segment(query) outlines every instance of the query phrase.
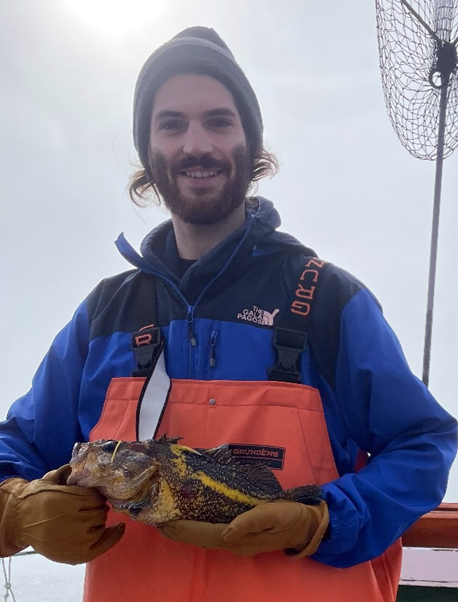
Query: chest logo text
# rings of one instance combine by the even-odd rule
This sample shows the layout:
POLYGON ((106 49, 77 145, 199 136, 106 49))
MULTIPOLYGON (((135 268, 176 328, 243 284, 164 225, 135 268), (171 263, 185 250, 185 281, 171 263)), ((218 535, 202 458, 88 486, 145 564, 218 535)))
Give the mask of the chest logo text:
POLYGON ((245 462, 256 464, 264 464, 273 469, 282 470, 284 466, 285 448, 279 447, 261 445, 243 444, 229 444, 228 447, 232 456, 237 459, 241 459, 245 462))
POLYGON ((275 316, 279 313, 280 309, 275 309, 272 313, 265 310, 261 309, 254 305, 252 309, 245 309, 240 313, 237 314, 237 319, 255 323, 268 326, 273 326, 275 316))

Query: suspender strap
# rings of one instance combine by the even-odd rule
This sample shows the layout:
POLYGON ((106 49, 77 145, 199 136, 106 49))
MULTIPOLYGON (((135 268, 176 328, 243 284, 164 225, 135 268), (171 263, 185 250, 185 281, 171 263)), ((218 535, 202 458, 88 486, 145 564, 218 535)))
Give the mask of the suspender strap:
POLYGON ((156 356, 150 368, 149 373, 145 380, 139 399, 137 410, 137 440, 143 440, 153 438, 155 439, 167 404, 171 386, 171 382, 165 368, 165 364, 163 348, 163 341, 159 346, 159 352, 156 356))
POLYGON ((300 380, 300 372, 297 365, 300 354, 305 350, 307 343, 307 333, 280 327, 277 327, 274 331, 274 335, 273 344, 276 351, 277 360, 275 366, 268 369, 269 380, 298 383, 300 380))
POLYGON ((324 271, 328 263, 317 258, 307 258, 305 265, 295 289, 288 311, 281 316, 280 323, 274 330, 273 345, 276 352, 276 364, 268 370, 269 380, 295 383, 299 383, 301 378, 300 365, 300 356, 307 346, 307 332, 312 310, 316 302, 317 291, 324 271))
POLYGON ((163 347, 163 343, 160 328, 152 325, 143 328, 131 334, 131 349, 135 352, 137 363, 137 369, 133 371, 132 376, 137 377, 147 376, 152 366, 155 365, 163 347))

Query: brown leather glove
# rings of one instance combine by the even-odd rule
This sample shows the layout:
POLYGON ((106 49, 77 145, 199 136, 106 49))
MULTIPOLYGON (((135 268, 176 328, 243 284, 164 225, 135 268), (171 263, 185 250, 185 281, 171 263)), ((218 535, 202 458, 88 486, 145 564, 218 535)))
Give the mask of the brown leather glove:
POLYGON ((185 520, 171 521, 163 526, 161 530, 165 536, 176 541, 194 544, 201 547, 223 549, 241 556, 252 556, 259 553, 285 550, 288 555, 299 557, 313 554, 317 549, 326 531, 329 521, 328 505, 323 501, 318 505, 307 505, 296 502, 282 501, 262 503, 250 510, 238 516, 228 525, 185 520))
POLYGON ((321 501, 319 505, 306 505, 301 503, 289 501, 272 502, 262 503, 250 510, 236 517, 220 535, 225 543, 224 548, 242 556, 250 556, 263 552, 270 552, 278 550, 284 550, 290 555, 301 557, 315 553, 325 533, 329 523, 329 514, 326 502, 321 501))
POLYGON ((224 547, 224 542, 221 536, 222 532, 229 526, 225 523, 211 523, 199 521, 181 519, 179 520, 169 521, 160 527, 160 531, 169 539, 182 543, 187 543, 195 545, 199 547, 215 549, 224 547))
POLYGON ((53 561, 71 564, 85 563, 105 552, 120 540, 124 532, 125 524, 121 523, 105 528, 105 523, 108 509, 105 498, 95 490, 76 486, 69 486, 65 484, 71 470, 68 464, 59 469, 49 472, 42 478, 29 482, 20 478, 11 478, 0 485, 0 556, 9 556, 29 546, 33 547, 35 551, 53 561))

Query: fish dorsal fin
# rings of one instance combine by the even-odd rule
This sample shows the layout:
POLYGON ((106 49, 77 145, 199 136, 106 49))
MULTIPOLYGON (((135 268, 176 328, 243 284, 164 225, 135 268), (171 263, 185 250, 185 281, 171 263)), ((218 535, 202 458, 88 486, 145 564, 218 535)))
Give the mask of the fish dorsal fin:
POLYGON ((237 464, 237 460, 233 457, 229 448, 228 444, 224 444, 217 447, 208 449, 200 448, 196 448, 196 450, 205 457, 209 458, 213 462, 223 465, 232 465, 237 464))
MULTIPOLYGON (((177 444, 177 447, 184 451, 199 455, 202 459, 206 459, 209 463, 224 466, 230 466, 237 472, 237 476, 256 486, 259 490, 267 493, 271 495, 281 494, 283 490, 275 474, 269 466, 258 461, 254 462, 250 460, 234 457, 231 452, 230 446, 227 443, 213 448, 191 448, 177 444)), ((154 443, 171 444, 175 444, 183 437, 167 437, 167 435, 163 435, 154 443)))
POLYGON ((262 491, 268 492, 272 494, 276 493, 280 494, 283 490, 274 473, 268 465, 240 458, 234 457, 228 444, 209 449, 198 449, 199 452, 213 462, 221 465, 233 467, 237 472, 238 476, 246 479, 262 491))
POLYGON ((195 454, 200 455, 198 456, 202 455, 201 451, 199 449, 186 446, 178 444, 176 444, 175 443, 174 448, 179 450, 182 451, 186 451, 195 454))
POLYGON ((251 463, 235 460, 233 464, 237 466, 237 471, 239 475, 243 475, 253 483, 254 483, 259 490, 273 495, 277 494, 281 494, 283 490, 276 476, 270 467, 265 464, 257 463, 251 463))
POLYGON ((184 438, 182 436, 176 437, 168 437, 167 434, 163 434, 159 439, 155 440, 151 440, 151 442, 170 445, 171 444, 175 444, 180 440, 184 438))

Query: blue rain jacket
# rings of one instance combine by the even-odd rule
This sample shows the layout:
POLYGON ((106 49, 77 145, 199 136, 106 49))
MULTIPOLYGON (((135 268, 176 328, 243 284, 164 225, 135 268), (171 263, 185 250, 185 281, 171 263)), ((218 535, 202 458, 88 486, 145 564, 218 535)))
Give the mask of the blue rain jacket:
MULTIPOLYGON (((117 242, 119 250, 135 268, 102 281, 79 306, 69 324, 59 333, 37 371, 30 391, 12 405, 6 420, 0 426, 0 479, 16 476, 32 480, 69 461, 74 443, 88 440, 89 433, 99 419, 108 385, 113 377, 130 376, 137 366, 131 346, 131 333, 153 323, 160 326, 166 342, 166 368, 172 379, 267 380, 267 368, 274 366, 273 329, 287 309, 306 260, 316 254, 289 235, 276 231, 281 221, 271 202, 259 196, 247 210, 246 224, 193 264, 181 278, 173 228, 169 220, 152 231, 143 242, 139 256, 121 235, 117 242)), ((330 534, 314 556, 317 561, 339 567, 351 566, 379 555, 422 515, 439 505, 445 493, 449 471, 457 449, 457 424, 411 372, 396 337, 385 320, 378 302, 364 285, 342 269, 330 264, 324 272, 308 329, 308 344, 300 359, 302 383, 319 389, 339 478, 323 487, 331 518, 330 534), (370 461, 362 470, 356 471, 358 449, 367 452, 370 461)))

